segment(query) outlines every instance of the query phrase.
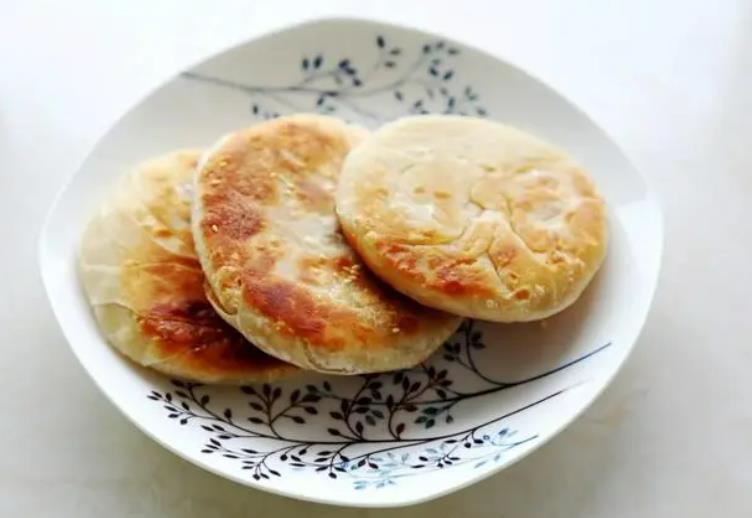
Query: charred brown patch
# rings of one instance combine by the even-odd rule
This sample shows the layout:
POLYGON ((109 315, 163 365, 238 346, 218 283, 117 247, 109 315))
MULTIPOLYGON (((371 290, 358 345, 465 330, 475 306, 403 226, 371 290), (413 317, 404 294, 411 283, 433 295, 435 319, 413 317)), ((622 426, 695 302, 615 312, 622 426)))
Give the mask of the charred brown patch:
POLYGON ((308 292, 289 282, 278 279, 269 279, 265 272, 247 271, 243 278, 243 296, 246 303, 273 321, 280 324, 279 331, 298 336, 312 343, 321 345, 326 344, 325 332, 328 318, 330 313, 326 307, 318 304, 308 292))
POLYGON ((244 340, 216 315, 213 309, 207 301, 184 301, 180 303, 156 305, 139 318, 139 323, 144 334, 157 340, 164 354, 173 354, 183 352, 196 352, 208 347, 220 345, 227 346, 232 342, 239 346, 244 340))
POLYGON ((339 272, 344 272, 352 268, 355 264, 351 257, 344 256, 338 256, 331 261, 335 269, 339 272))
MULTIPOLYGON (((400 314, 396 320, 396 327, 401 333, 412 334, 416 333, 419 329, 420 325, 420 321, 414 316, 407 314, 400 314)), ((414 309, 418 309, 417 307, 414 309)))
POLYGON ((179 361, 197 371, 233 370, 246 371, 262 371, 274 366, 282 366, 283 362, 267 355, 248 342, 236 331, 221 319, 206 300, 188 300, 180 303, 155 305, 137 320, 144 335, 153 338, 160 347, 160 352, 162 356, 182 355, 179 361))

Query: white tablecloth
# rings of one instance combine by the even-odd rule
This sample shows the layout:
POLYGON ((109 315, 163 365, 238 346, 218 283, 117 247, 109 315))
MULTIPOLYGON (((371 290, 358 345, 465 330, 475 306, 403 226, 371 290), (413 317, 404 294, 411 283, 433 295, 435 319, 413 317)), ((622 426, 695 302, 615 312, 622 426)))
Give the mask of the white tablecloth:
POLYGON ((0 265, 2 293, 0 300, 0 379, 4 391, 0 419, 0 516, 15 516, 333 516, 592 517, 752 517, 752 340, 751 289, 752 229, 747 216, 752 179, 752 1, 506 2, 310 1, 73 1, 25 2, 8 0, 0 3, 0 265), (37 269, 36 242, 43 216, 53 197, 103 131, 140 96, 177 71, 218 50, 262 32, 308 18, 333 14, 366 16, 410 24, 468 42, 517 63, 564 93, 607 129, 653 182, 665 204, 667 237, 665 259, 655 304, 634 354, 610 388, 580 420, 545 447, 506 471, 459 493, 417 507, 391 511, 339 509, 285 499, 242 487, 200 470, 159 447, 127 422, 94 387, 64 342, 44 296, 37 269))

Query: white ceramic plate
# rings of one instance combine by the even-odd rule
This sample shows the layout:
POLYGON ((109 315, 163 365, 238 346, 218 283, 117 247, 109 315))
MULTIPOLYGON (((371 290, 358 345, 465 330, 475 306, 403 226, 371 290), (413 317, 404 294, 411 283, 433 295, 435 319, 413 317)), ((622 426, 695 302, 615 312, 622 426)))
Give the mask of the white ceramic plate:
POLYGON ((219 54, 166 83, 130 110, 102 139, 51 208, 40 242, 40 267, 52 307, 75 354, 104 393, 136 425, 173 452, 206 469, 243 484, 302 499, 346 505, 395 506, 427 500, 468 485, 504 468, 546 442, 577 416, 609 382, 631 350, 646 316, 658 275, 662 242, 661 212, 646 183, 611 140, 577 108, 542 83, 498 59, 458 43, 410 29, 356 20, 321 20, 274 33, 219 54), (123 171, 144 159, 175 148, 209 145, 223 133, 278 114, 301 111, 330 113, 371 126, 413 112, 448 112, 485 116, 515 125, 559 144, 577 156, 594 177, 609 204, 611 237, 607 259, 595 281, 577 304, 544 324, 504 325, 470 322, 422 367, 403 372, 343 378, 310 375, 279 384, 238 388, 199 386, 169 379, 138 367, 116 354, 102 339, 78 285, 74 255, 85 220, 123 171))

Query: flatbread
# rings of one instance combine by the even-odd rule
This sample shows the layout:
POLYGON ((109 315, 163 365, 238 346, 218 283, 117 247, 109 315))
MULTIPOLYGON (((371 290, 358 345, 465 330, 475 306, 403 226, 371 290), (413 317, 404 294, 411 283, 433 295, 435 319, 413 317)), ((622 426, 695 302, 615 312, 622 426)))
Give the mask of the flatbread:
POLYGON ((345 234, 371 269, 391 286, 425 305, 464 316, 502 322, 528 321, 548 317, 573 303, 590 281, 604 258, 607 238, 606 214, 603 200, 582 168, 564 151, 517 129, 487 120, 449 116, 408 117, 383 126, 349 154, 344 165, 337 194, 337 212, 345 234))
POLYGON ((80 275, 84 289, 102 332, 113 347, 137 363, 170 375, 207 383, 240 383, 273 379, 293 373, 297 369, 258 350, 216 314, 204 293, 205 279, 194 250, 190 228, 190 204, 193 174, 200 152, 187 150, 172 153, 143 163, 121 181, 114 194, 92 219, 83 236, 80 251, 80 275))
POLYGON ((423 307, 382 284, 368 272, 340 233, 334 210, 334 192, 343 159, 352 146, 364 138, 366 131, 333 118, 313 115, 298 115, 269 121, 225 137, 207 154, 197 172, 193 224, 195 244, 214 296, 215 308, 229 323, 266 352, 301 367, 324 372, 346 374, 374 372, 414 366, 432 353, 459 326, 459 318, 423 307))

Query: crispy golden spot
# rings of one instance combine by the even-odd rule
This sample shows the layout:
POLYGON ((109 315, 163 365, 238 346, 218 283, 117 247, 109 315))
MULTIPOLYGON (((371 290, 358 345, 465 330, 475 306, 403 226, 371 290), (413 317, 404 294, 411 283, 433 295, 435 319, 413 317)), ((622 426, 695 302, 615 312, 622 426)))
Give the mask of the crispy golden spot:
MULTIPOLYGON (((339 154, 343 155, 346 148, 345 142, 313 127, 292 121, 279 123, 275 132, 256 131, 254 128, 234 134, 223 144, 220 156, 230 163, 223 170, 228 179, 246 195, 254 193, 254 181, 267 180, 273 175, 286 174, 307 174, 318 169, 339 154)), ((210 174, 214 169, 210 167, 204 174, 210 174)))
POLYGON ((315 285, 320 286, 327 285, 333 281, 331 268, 329 266, 330 260, 326 257, 311 256, 303 255, 297 259, 298 274, 300 278, 301 282, 311 285, 315 285))
MULTIPOLYGON (((391 266, 402 274, 408 276, 416 281, 426 283, 426 275, 417 267, 419 256, 412 252, 408 246, 400 244, 385 242, 380 242, 376 244, 377 249, 381 251, 384 262, 391 266)), ((429 259, 429 261, 434 260, 435 267, 438 267, 441 261, 438 257, 434 259, 429 259)))
POLYGON ((435 279, 429 286, 434 289, 445 294, 469 297, 476 299, 486 298, 494 295, 493 287, 488 284, 480 273, 475 271, 474 264, 464 265, 457 261, 448 260, 437 270, 435 279))
POLYGON ((476 279, 476 274, 473 270, 474 258, 456 258, 439 254, 428 255, 426 259, 430 273, 420 266, 420 262, 424 257, 424 253, 408 245, 389 243, 382 243, 380 249, 382 253, 382 260, 401 275, 420 283, 425 287, 450 295, 477 296, 492 296, 492 290, 483 282, 476 279))
POLYGON ((258 213, 250 207, 240 203, 228 203, 209 207, 208 206, 206 215, 201 222, 201 226, 206 239, 212 234, 220 234, 224 237, 235 240, 244 240, 263 230, 264 222, 258 213))
POLYGON ((332 313, 325 305, 320 303, 313 298, 308 291, 292 283, 279 279, 271 278, 264 272, 246 271, 243 276, 243 297, 246 304, 255 308, 262 314, 274 322, 282 324, 278 329, 290 335, 301 337, 316 346, 341 347, 342 343, 328 338, 325 331, 332 313))
POLYGON ((216 169, 209 169, 206 174, 211 178, 208 188, 208 192, 220 194, 224 192, 236 193, 253 200, 270 203, 276 198, 277 192, 274 184, 262 168, 255 163, 238 164, 233 167, 227 166, 216 169))

